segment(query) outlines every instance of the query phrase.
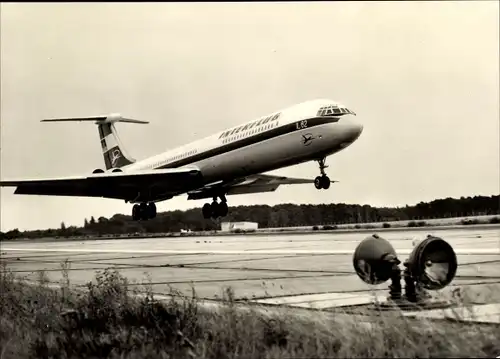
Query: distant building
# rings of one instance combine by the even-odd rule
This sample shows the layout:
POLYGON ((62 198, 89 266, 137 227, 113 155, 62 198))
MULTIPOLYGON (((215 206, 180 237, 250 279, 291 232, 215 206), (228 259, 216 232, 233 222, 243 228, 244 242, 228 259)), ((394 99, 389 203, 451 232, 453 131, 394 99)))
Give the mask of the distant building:
POLYGON ((258 229, 258 223, 256 222, 222 222, 221 225, 221 232, 229 232, 238 230, 241 231, 249 231, 258 229))

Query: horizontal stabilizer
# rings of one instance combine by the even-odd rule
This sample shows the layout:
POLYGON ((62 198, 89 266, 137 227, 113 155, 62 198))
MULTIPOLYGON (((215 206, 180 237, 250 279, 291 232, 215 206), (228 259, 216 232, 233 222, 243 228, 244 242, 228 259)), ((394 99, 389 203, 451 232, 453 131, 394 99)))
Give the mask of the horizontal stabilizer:
POLYGON ((83 117, 61 118, 44 119, 40 122, 77 122, 81 121, 88 122, 93 122, 97 125, 105 166, 107 170, 114 168, 121 168, 129 165, 135 162, 135 160, 127 154, 122 145, 116 129, 114 125, 115 122, 121 122, 141 124, 146 124, 150 122, 121 117, 121 114, 110 114, 110 115, 83 117))
POLYGON ((118 114, 111 114, 109 115, 98 116, 86 117, 63 118, 59 118, 45 119, 40 122, 73 122, 88 121, 92 121, 98 124, 110 123, 119 122, 131 123, 142 124, 147 124, 150 122, 140 120, 125 118, 118 114))

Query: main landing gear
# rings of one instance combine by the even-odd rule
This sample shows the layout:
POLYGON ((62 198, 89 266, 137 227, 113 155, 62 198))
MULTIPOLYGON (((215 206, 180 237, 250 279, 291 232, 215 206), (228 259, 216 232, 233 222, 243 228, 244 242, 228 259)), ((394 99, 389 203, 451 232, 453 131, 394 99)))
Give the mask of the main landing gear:
POLYGON ((228 212, 228 207, 226 199, 224 195, 222 195, 218 197, 220 197, 221 201, 219 204, 217 201, 217 197, 215 196, 212 203, 206 203, 202 208, 203 217, 206 219, 210 218, 215 219, 219 217, 223 217, 227 216, 228 212))
POLYGON ((155 203, 151 202, 149 203, 145 203, 135 204, 132 209, 132 217, 134 221, 143 220, 147 220, 155 218, 157 213, 156 207, 155 203))
POLYGON ((329 188, 331 183, 330 179, 326 174, 324 170, 328 167, 325 163, 326 158, 325 158, 318 160, 319 165, 321 174, 321 176, 317 176, 314 181, 314 186, 315 184, 316 189, 320 190, 321 189, 325 189, 325 190, 329 188))

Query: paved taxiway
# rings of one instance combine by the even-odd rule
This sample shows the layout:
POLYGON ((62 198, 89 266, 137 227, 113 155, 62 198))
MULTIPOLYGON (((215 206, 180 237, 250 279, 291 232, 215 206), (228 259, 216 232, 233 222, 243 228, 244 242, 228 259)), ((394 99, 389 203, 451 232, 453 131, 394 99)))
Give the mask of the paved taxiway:
MULTIPOLYGON (((188 294, 194 286, 199 297, 209 299, 220 296, 224 287, 232 287, 236 297, 283 304, 315 303, 321 307, 335 306, 338 301, 357 303, 360 294, 371 289, 354 274, 352 263, 352 253, 359 242, 369 234, 366 233, 330 233, 303 235, 268 235, 159 238, 42 242, 28 241, 3 243, 1 249, 1 259, 11 271, 32 280, 37 279, 39 270, 44 270, 52 283, 62 279, 61 262, 68 259, 70 263, 69 277, 72 285, 82 285, 93 279, 96 271, 111 268, 117 269, 133 283, 139 284, 147 281, 148 274, 155 293, 169 293, 169 286, 188 294)), ((472 291, 479 295, 474 301, 485 302, 500 301, 500 228, 476 229, 472 228, 444 231, 436 231, 436 235, 448 241, 458 254, 459 268, 451 287, 473 285, 472 291), (487 292, 483 289, 485 285, 494 289, 487 292)), ((379 232, 381 236, 391 241, 402 261, 406 258, 415 240, 423 240, 427 234, 433 234, 432 227, 426 232, 407 232, 403 231, 379 232)), ((385 290, 389 282, 376 287, 385 290)))

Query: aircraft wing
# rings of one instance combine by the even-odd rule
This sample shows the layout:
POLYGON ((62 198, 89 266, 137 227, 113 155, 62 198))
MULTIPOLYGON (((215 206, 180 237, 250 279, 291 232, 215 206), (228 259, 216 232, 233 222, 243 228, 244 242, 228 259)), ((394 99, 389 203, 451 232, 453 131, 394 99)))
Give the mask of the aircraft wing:
POLYGON ((281 185, 304 184, 310 184, 315 183, 313 179, 292 178, 281 176, 259 174, 230 182, 219 182, 211 184, 199 189, 188 192, 188 200, 194 200, 207 198, 211 198, 222 190, 226 195, 249 194, 254 193, 273 192, 281 185))
POLYGON ((185 192, 190 189, 201 187, 201 172, 196 168, 180 168, 176 169, 150 170, 133 172, 111 172, 81 176, 47 179, 16 180, 0 181, 0 187, 17 187, 14 194, 41 195, 90 197, 100 197, 127 200, 133 200, 137 198, 139 192, 148 192, 157 197, 170 198, 174 195, 185 192))

